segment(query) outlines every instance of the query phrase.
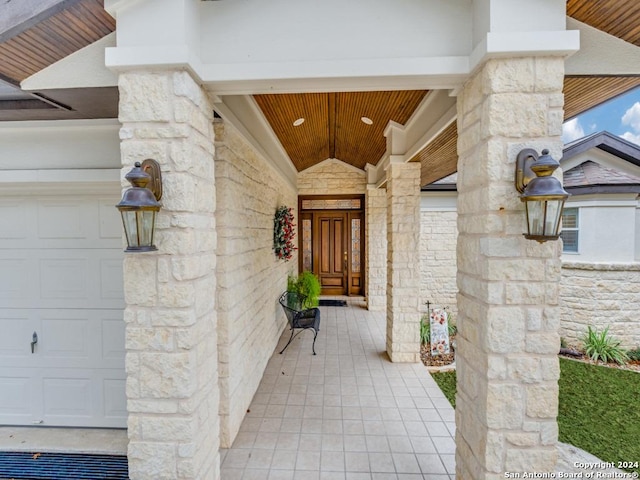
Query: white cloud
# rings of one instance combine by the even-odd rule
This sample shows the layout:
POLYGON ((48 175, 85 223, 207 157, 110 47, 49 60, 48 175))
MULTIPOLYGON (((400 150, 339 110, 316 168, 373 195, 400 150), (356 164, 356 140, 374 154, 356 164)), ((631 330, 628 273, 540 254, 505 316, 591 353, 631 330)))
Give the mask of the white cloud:
POLYGON ((619 136, 630 142, 640 145, 640 133, 635 134, 630 132, 626 132, 619 136))
POLYGON ((563 124, 563 132, 562 137, 564 144, 569 143, 585 136, 584 128, 580 124, 577 117, 563 124))
POLYGON ((621 118, 621 122, 623 125, 627 125, 631 127, 631 131, 625 132, 619 136, 626 140, 640 145, 640 102, 636 102, 629 108, 621 118))
POLYGON ((640 102, 636 102, 635 104, 628 109, 622 117, 621 121, 623 125, 628 125, 636 132, 640 132, 640 102))

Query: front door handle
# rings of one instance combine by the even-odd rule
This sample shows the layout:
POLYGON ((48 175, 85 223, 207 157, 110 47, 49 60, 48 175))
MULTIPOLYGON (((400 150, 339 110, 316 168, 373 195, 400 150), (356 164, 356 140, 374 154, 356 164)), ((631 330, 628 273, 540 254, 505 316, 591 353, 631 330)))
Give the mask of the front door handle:
POLYGON ((345 251, 344 254, 344 267, 345 271, 347 270, 348 266, 348 260, 347 251, 345 251))
POLYGON ((35 353, 35 346, 38 342, 38 336, 36 332, 34 330, 32 337, 31 348, 31 352, 32 354, 35 353))

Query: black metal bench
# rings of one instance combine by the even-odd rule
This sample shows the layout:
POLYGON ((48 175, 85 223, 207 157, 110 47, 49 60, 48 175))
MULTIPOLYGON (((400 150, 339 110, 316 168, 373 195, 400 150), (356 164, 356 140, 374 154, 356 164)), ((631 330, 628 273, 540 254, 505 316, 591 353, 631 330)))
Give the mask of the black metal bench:
POLYGON ((315 348, 315 343, 319 329, 320 319, 320 310, 317 308, 304 308, 305 296, 294 292, 284 292, 280 297, 279 302, 283 308, 288 320, 291 331, 291 337, 283 349, 278 353, 282 354, 289 345, 295 336, 307 329, 314 329, 314 336, 312 348, 313 355, 316 355, 315 348), (294 334, 295 329, 301 329, 298 333, 294 334))

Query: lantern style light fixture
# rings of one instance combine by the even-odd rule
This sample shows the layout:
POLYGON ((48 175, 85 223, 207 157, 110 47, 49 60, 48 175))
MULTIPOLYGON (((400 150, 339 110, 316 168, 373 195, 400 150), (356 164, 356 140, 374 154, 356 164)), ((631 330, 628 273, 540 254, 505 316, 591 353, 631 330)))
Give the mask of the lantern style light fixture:
POLYGON ((116 207, 120 211, 128 245, 125 252, 143 252, 154 251, 158 248, 153 244, 154 236, 156 215, 162 205, 158 202, 162 196, 162 184, 159 164, 154 160, 149 159, 137 163, 125 177, 133 185, 125 191, 121 201, 116 207))
POLYGON ((544 149, 540 157, 534 149, 528 148, 519 152, 516 162, 515 187, 521 194, 520 199, 525 202, 527 221, 527 233, 524 234, 525 238, 535 240, 541 243, 550 240, 558 240, 560 233, 560 222, 564 204, 569 195, 564 189, 560 181, 551 174, 559 167, 559 163, 549 155, 549 150, 544 149))

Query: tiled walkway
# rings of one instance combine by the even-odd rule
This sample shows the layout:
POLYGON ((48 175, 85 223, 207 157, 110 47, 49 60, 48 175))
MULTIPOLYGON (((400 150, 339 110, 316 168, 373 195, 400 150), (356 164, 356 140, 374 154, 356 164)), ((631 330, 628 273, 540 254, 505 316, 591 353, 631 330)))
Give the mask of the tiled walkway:
MULTIPOLYGON (((261 384, 232 448, 222 451, 222 480, 308 480, 383 480, 422 479, 445 480, 454 479, 454 411, 422 364, 391 364, 385 352, 385 314, 369 312, 358 306, 344 307, 321 307, 321 328, 316 345, 317 357, 311 354, 312 333, 307 331, 300 334, 283 355, 275 353, 270 360, 261 384)), ((287 329, 280 340, 278 351, 285 344, 290 333, 287 329)))

